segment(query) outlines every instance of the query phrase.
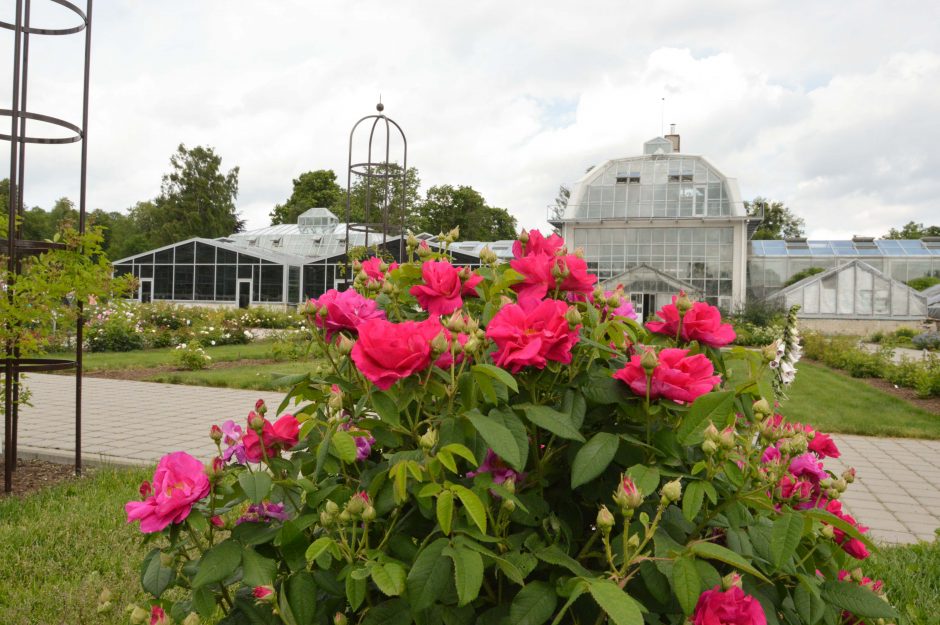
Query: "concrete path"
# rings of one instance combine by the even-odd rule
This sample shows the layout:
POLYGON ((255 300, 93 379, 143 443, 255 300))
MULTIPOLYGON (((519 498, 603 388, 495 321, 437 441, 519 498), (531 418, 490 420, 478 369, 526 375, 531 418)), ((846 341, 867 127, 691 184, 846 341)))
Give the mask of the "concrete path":
MULTIPOLYGON (((210 426, 230 418, 243 425, 246 416, 258 398, 263 398, 273 412, 284 394, 90 378, 84 379, 83 456, 86 462, 141 465, 155 463, 162 455, 182 449, 203 460, 216 453, 208 434, 210 426)), ((940 442, 909 439, 886 439, 838 434, 834 438, 842 453, 841 458, 827 460, 826 467, 838 474, 853 465, 859 477, 844 495, 844 507, 871 529, 872 536, 881 542, 904 543, 935 539, 934 530, 940 527, 940 442)), ((34 406, 23 409, 20 421, 20 456, 31 456, 70 462, 74 456, 74 380, 71 376, 37 375, 29 377, 29 385, 34 392, 34 406)))

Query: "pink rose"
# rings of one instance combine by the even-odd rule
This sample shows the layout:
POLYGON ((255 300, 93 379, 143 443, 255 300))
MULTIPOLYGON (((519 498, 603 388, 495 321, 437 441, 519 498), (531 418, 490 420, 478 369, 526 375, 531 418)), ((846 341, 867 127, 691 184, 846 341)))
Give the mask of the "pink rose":
POLYGON ((744 593, 740 587, 733 586, 724 592, 717 586, 712 589, 704 591, 700 596, 692 616, 693 625, 767 625, 766 617, 762 607, 757 599, 744 593))
POLYGON ((360 372, 382 390, 387 390, 397 381, 425 369, 430 365, 431 351, 430 343, 443 329, 438 318, 431 318, 422 322, 409 321, 394 323, 381 319, 373 319, 365 322, 358 327, 359 339, 352 349, 351 357, 360 372))
POLYGON ((347 330, 355 333, 359 325, 365 321, 372 319, 386 319, 385 311, 380 309, 374 300, 365 297, 351 289, 341 292, 332 288, 318 298, 309 300, 320 308, 326 310, 326 316, 318 314, 314 316, 314 322, 317 326, 326 330, 326 340, 331 340, 334 335, 342 330, 347 330))
POLYGON ((398 263, 393 262, 387 266, 387 271, 383 272, 380 266, 385 263, 380 257, 373 257, 361 263, 361 270, 366 274, 370 281, 377 282, 382 282, 387 277, 388 273, 398 268, 398 263))
POLYGON ((465 355, 460 348, 464 346, 469 340, 469 335, 460 332, 457 337, 458 346, 455 350, 455 355, 451 352, 453 344, 448 331, 443 334, 447 337, 448 347, 435 361, 434 365, 442 369, 449 369, 452 364, 459 364, 464 361, 465 355))
POLYGON ((255 586, 252 591, 252 594, 257 602, 274 602, 275 598, 274 589, 268 585, 262 586, 255 586))
POLYGON ((422 266, 422 277, 424 284, 412 286, 409 291, 418 301, 419 305, 431 315, 448 315, 452 313, 463 305, 462 296, 476 297, 475 286, 482 280, 482 276, 472 274, 462 283, 460 271, 448 262, 443 260, 425 262, 422 266))
POLYGON ((790 464, 788 470, 796 478, 805 477, 818 484, 819 481, 829 477, 823 467, 823 463, 818 460, 814 455, 806 453, 792 459, 790 464))
POLYGON ((157 605, 153 605, 151 608, 151 613, 149 625, 168 625, 169 621, 167 616, 165 612, 161 607, 157 605))
MULTIPOLYGON (((657 364, 652 373, 650 388, 650 399, 666 398, 672 401, 690 403, 700 396, 713 390, 720 381, 720 376, 714 375, 713 365, 703 353, 687 357, 688 350, 673 348, 666 348, 659 351, 657 364)), ((647 385, 646 373, 641 363, 642 355, 633 355, 625 367, 614 373, 613 377, 626 383, 635 394, 641 397, 646 397, 647 385)))
POLYGON ((299 431, 299 423, 295 417, 289 414, 284 414, 273 424, 264 418, 260 437, 255 429, 249 428, 242 437, 245 457, 250 462, 261 462, 265 455, 270 458, 276 456, 280 450, 292 449, 298 443, 299 431), (264 444, 264 454, 262 454, 262 440, 264 444))
POLYGON ((467 477, 472 478, 479 474, 486 473, 490 473, 493 479, 493 484, 502 484, 508 479, 512 479, 515 484, 519 484, 524 479, 524 475, 510 468, 492 449, 488 449, 484 461, 476 471, 467 472, 467 477))
MULTIPOLYGON (((861 560, 868 558, 870 554, 863 542, 855 538, 849 538, 845 532, 837 527, 833 526, 835 540, 845 552, 854 558, 861 560)), ((850 515, 843 512, 841 502, 837 500, 831 500, 826 503, 826 510, 855 527, 861 533, 867 532, 869 528, 860 524, 850 515)))
POLYGON ((525 244, 518 240, 513 243, 513 254, 516 259, 526 256, 535 256, 539 255, 554 256, 558 251, 564 247, 564 241, 562 237, 553 233, 546 239, 539 230, 534 230, 527 232, 523 230, 522 234, 528 238, 525 244))
POLYGON ((520 300, 519 304, 511 304, 503 307, 490 322, 485 335, 496 344, 497 349, 493 354, 494 363, 515 373, 528 365, 543 369, 549 360, 566 364, 571 362, 571 350, 578 340, 579 326, 570 329, 566 316, 569 307, 562 301, 549 299, 540 301, 532 300, 520 300))
MULTIPOLYGON (((686 342, 695 340, 704 345, 719 347, 729 344, 735 339, 736 335, 731 325, 726 323, 721 323, 721 316, 718 309, 704 302, 695 302, 682 318, 681 331, 681 339, 686 342)), ((673 296, 672 304, 666 305, 656 313, 662 321, 650 321, 645 325, 650 331, 675 338, 679 329, 679 322, 680 316, 675 304, 677 297, 673 296)))
POLYGON ((210 485, 203 463, 187 453, 181 451, 165 455, 159 462, 152 480, 153 495, 143 501, 130 501, 125 506, 128 523, 140 520, 140 530, 145 533, 159 532, 172 523, 180 523, 186 519, 191 511, 193 503, 203 498, 209 493, 210 485))
POLYGON ((525 299, 541 300, 555 290, 584 295, 592 293, 597 276, 587 273, 587 264, 583 259, 573 255, 558 256, 534 255, 513 259, 509 265, 524 277, 523 281, 512 286, 518 294, 520 302, 525 299))
POLYGON ((840 456, 840 452, 833 440, 829 435, 821 433, 817 431, 811 441, 809 442, 808 449, 819 457, 824 458, 828 457, 837 458, 840 456))

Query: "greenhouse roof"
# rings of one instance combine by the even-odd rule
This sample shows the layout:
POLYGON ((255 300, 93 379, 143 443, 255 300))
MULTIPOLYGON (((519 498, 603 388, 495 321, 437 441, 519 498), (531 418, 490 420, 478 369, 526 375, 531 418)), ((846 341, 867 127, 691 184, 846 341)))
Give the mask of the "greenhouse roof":
POLYGON ((750 256, 884 256, 895 257, 940 255, 940 245, 934 242, 917 239, 909 240, 864 240, 754 240, 750 241, 750 256))

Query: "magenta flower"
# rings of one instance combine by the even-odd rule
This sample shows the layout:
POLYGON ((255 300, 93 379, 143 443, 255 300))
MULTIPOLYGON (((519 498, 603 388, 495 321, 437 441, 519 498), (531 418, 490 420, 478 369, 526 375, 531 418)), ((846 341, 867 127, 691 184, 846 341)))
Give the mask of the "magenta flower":
POLYGON ((243 464, 246 462, 246 456, 244 444, 242 440, 243 434, 242 428, 233 421, 228 419, 221 427, 223 435, 222 441, 228 446, 223 453, 223 460, 228 462, 233 455, 238 463, 243 464))
POLYGON ((362 461, 370 456, 372 447, 376 442, 375 438, 366 431, 354 427, 353 424, 347 421, 340 426, 340 429, 347 431, 353 436, 357 449, 356 461, 362 461))
POLYGON ((525 474, 516 471, 510 468, 492 449, 488 449, 484 461, 476 471, 467 472, 467 477, 473 478, 477 475, 484 473, 491 473, 494 484, 502 484, 508 479, 512 479, 514 483, 518 484, 525 478, 525 474))
POLYGON ((386 318, 385 311, 379 308, 377 303, 373 300, 365 297, 351 289, 342 292, 330 289, 318 298, 310 301, 319 308, 326 311, 326 316, 316 314, 313 319, 315 324, 326 331, 326 338, 328 342, 343 329, 355 333, 359 325, 368 320, 386 318))
POLYGON ((203 498, 209 493, 210 485, 203 463, 185 452, 174 452, 161 458, 152 480, 153 495, 144 501, 131 501, 124 505, 128 523, 139 520, 141 532, 150 533, 161 531, 172 523, 179 524, 188 517, 195 502, 203 498))
POLYGON ((259 523, 268 522, 275 520, 283 522, 291 518, 284 510, 284 505, 281 503, 261 502, 263 503, 250 505, 244 514, 236 520, 236 525, 246 522, 254 522, 259 523))

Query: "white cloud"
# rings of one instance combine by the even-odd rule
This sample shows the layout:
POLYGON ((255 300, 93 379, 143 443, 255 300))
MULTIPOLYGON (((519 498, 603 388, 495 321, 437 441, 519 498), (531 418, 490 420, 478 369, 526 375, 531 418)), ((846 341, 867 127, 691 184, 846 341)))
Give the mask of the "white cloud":
MULTIPOLYGON (((661 98, 666 96, 664 123, 678 122, 685 151, 704 155, 727 174, 738 178, 745 197, 763 195, 783 200, 806 219, 811 236, 845 237, 855 233, 880 234, 909 220, 937 223, 939 123, 932 113, 940 108, 940 45, 934 37, 939 8, 910 0, 894 3, 889 11, 873 0, 846 6, 809 0, 786 3, 727 0, 709 3, 570 2, 384 3, 317 3, 295 0, 256 4, 245 0, 161 1, 112 0, 96 3, 93 54, 88 206, 120 211, 157 193, 171 153, 179 143, 213 145, 223 157, 223 167, 241 166, 239 207, 250 226, 266 225, 269 209, 289 196, 291 179, 307 169, 333 168, 344 181, 348 131, 357 118, 370 113, 379 94, 409 136, 409 163, 418 167, 424 184, 471 184, 493 204, 509 208, 524 227, 540 226, 560 183, 576 180, 588 165, 639 152, 642 142, 660 132, 661 98)), ((58 42, 46 51, 37 46, 31 109, 77 118, 75 51, 58 42)), ((77 196, 77 150, 46 148, 30 151, 28 202, 49 206, 59 195, 77 196)))

